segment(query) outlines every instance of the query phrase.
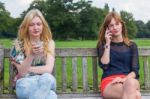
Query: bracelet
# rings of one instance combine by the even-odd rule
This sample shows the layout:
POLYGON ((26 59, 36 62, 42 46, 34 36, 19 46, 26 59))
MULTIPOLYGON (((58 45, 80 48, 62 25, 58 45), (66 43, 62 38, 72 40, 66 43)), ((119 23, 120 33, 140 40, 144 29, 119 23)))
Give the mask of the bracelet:
POLYGON ((104 45, 104 48, 107 49, 111 46, 108 45, 104 45))

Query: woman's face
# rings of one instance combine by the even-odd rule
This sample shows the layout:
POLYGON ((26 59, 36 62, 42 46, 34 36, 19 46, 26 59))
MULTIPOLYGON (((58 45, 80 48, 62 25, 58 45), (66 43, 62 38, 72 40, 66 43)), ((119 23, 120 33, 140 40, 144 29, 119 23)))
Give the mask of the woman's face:
POLYGON ((108 26, 109 31, 112 33, 112 36, 117 36, 122 35, 122 26, 121 22, 117 21, 113 18, 112 19, 109 25, 108 26))
POLYGON ((35 16, 32 20, 30 24, 29 23, 28 33, 29 31, 30 38, 40 38, 40 36, 43 30, 43 24, 41 20, 38 16, 35 16))

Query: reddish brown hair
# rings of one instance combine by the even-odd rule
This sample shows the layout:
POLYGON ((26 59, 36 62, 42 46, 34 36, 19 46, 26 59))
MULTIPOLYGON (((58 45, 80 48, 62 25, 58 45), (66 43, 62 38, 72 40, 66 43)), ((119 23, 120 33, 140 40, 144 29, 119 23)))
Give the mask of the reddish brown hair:
POLYGON ((129 46, 130 41, 128 37, 127 36, 127 32, 126 27, 124 21, 123 21, 118 13, 113 11, 113 12, 108 13, 104 20, 103 24, 101 25, 100 30, 98 36, 98 40, 97 47, 99 47, 102 43, 106 43, 105 38, 105 32, 108 27, 108 26, 110 23, 113 17, 118 23, 119 21, 122 25, 122 32, 123 40, 125 43, 125 44, 129 46))

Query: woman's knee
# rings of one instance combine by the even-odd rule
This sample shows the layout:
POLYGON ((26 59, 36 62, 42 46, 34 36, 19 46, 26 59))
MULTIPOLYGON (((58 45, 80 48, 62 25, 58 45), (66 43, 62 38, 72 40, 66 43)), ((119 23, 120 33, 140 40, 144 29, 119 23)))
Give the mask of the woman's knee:
POLYGON ((122 85, 123 84, 119 83, 117 84, 113 85, 115 84, 109 84, 104 90, 103 95, 104 99, 121 99, 123 90, 122 85))
POLYGON ((136 79, 130 78, 126 80, 123 85, 123 89, 129 92, 134 91, 138 89, 138 83, 137 85, 138 81, 136 79))
POLYGON ((42 85, 46 85, 48 87, 49 85, 51 90, 56 90, 56 80, 54 76, 48 73, 43 73, 45 74, 41 75, 40 80, 40 84, 42 85))
MULTIPOLYGON (((29 97, 28 96, 32 90, 36 90, 36 87, 33 86, 36 86, 36 82, 35 79, 29 78, 22 78, 18 80, 17 79, 16 86, 16 91, 17 97, 21 97, 23 98, 22 99, 24 98, 22 97, 29 97)), ((20 98, 19 98, 19 99, 20 99, 20 98)))
POLYGON ((137 98, 135 99, 141 99, 141 94, 139 90, 136 91, 136 96, 137 98))
POLYGON ((22 81, 21 83, 21 81, 18 83, 16 83, 16 94, 18 98, 19 99, 24 99, 25 97, 29 97, 28 96, 30 92, 29 93, 30 89, 30 84, 27 83, 22 81))
POLYGON ((30 80, 29 82, 28 78, 23 78, 18 80, 17 79, 16 85, 16 89, 23 90, 23 89, 26 90, 30 88, 31 85, 32 87, 30 80))
POLYGON ((56 80, 54 76, 48 73, 44 73, 42 76, 41 74, 40 81, 43 81, 43 83, 56 83, 56 80))

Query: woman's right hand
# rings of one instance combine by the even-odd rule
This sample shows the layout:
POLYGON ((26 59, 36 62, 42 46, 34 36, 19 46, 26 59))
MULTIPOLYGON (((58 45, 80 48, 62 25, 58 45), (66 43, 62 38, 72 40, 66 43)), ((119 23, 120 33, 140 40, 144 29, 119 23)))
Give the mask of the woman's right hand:
POLYGON ((106 44, 109 45, 110 45, 112 37, 112 33, 110 32, 108 28, 107 27, 105 34, 106 44))
POLYGON ((117 77, 110 83, 114 84, 119 83, 125 83, 123 82, 127 79, 125 78, 117 77))
POLYGON ((18 69, 21 65, 16 62, 15 58, 10 58, 10 59, 12 66, 16 67, 18 69))

